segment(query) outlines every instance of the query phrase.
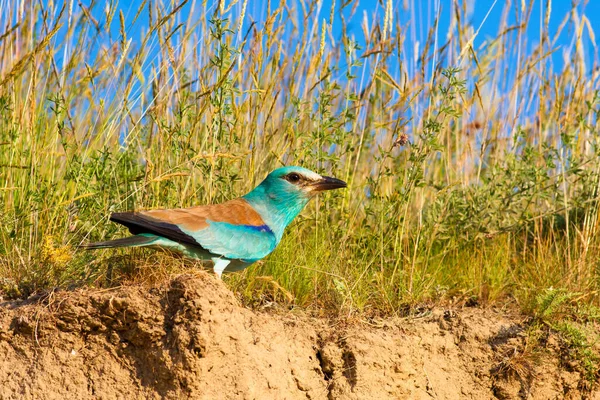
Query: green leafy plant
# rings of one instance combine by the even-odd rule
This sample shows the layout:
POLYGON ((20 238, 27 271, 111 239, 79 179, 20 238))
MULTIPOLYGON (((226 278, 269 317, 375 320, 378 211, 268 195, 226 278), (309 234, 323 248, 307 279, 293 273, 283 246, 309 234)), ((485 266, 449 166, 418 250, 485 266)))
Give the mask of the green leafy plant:
MULTIPOLYGON (((128 18, 117 3, 74 7, 71 14, 54 2, 27 7, 22 16, 7 9, 6 21, 22 21, 0 33, 0 288, 6 296, 23 296, 55 287, 104 286, 142 280, 152 281, 192 266, 166 256, 140 251, 81 252, 75 248, 79 243, 123 236, 123 229, 107 221, 110 212, 136 208, 179 207, 222 201, 248 192, 272 169, 284 164, 298 164, 345 179, 350 187, 317 199, 289 229, 277 250, 262 263, 224 280, 251 305, 254 295, 328 313, 398 314, 414 303, 460 298, 483 304, 512 299, 541 321, 550 321, 570 299, 561 299, 559 293, 590 293, 581 301, 588 306, 598 306, 598 189, 600 184, 598 75, 575 50, 586 43, 579 35, 574 49, 562 49, 566 65, 553 65, 551 31, 542 23, 540 43, 526 47, 514 46, 526 38, 533 2, 524 2, 516 26, 502 22, 497 35, 478 47, 468 39, 475 29, 467 2, 457 2, 448 32, 441 32, 437 19, 424 42, 409 31, 394 28, 399 22, 386 1, 387 14, 368 16, 361 35, 350 29, 354 3, 336 1, 328 19, 318 15, 318 6, 297 11, 282 4, 271 6, 260 19, 248 17, 243 4, 203 2, 197 14, 205 17, 191 21, 186 3, 146 2, 128 18), (558 291, 548 306, 529 307, 551 287, 558 291)), ((576 4, 564 21, 573 32, 588 29, 576 4)))

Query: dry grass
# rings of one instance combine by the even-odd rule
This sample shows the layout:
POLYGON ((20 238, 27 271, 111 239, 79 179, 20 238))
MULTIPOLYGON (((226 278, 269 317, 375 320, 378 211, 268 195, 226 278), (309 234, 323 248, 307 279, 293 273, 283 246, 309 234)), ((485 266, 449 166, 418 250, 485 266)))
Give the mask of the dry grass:
MULTIPOLYGON (((547 31, 548 8, 533 16, 531 1, 507 7, 497 35, 474 47, 479 26, 471 26, 467 2, 455 2, 449 32, 441 32, 435 23, 427 41, 417 46, 411 29, 400 29, 395 3, 388 1, 360 27, 365 41, 360 49, 344 21, 333 33, 333 8, 329 19, 314 18, 319 6, 314 1, 297 8, 271 5, 260 20, 250 21, 246 2, 222 1, 220 10, 204 2, 146 2, 126 18, 121 9, 20 1, 0 3, 0 264, 2 292, 19 296, 50 287, 86 284, 101 286, 132 280, 157 279, 181 268, 180 261, 155 253, 106 251, 89 253, 73 250, 76 243, 122 236, 124 231, 106 220, 111 211, 139 208, 178 207, 222 201, 246 193, 277 165, 299 164, 348 180, 350 188, 320 198, 291 226, 278 249, 263 262, 225 280, 247 299, 260 291, 305 307, 344 313, 395 313, 408 303, 458 296, 491 302, 509 297, 528 305, 548 287, 589 294, 584 301, 597 304, 599 285, 598 191, 600 164, 598 156, 599 70, 585 56, 582 32, 591 32, 591 25, 578 7, 564 17, 563 28, 578 33, 573 48, 561 49, 567 62, 558 69, 552 62, 556 32, 547 31), (540 42, 532 46, 525 31, 533 18, 540 18, 540 42), (507 18, 515 13, 516 26, 507 18)), ((353 1, 342 10, 346 16, 353 12, 353 1)))

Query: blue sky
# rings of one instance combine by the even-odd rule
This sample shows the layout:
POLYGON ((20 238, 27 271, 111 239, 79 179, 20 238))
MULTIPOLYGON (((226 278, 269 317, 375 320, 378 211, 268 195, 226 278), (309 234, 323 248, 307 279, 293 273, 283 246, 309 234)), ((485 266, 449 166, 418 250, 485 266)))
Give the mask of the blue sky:
MULTIPOLYGON (((392 34, 401 29, 406 41, 400 55, 407 65, 416 65, 414 51, 417 46, 423 47, 430 29, 435 20, 435 16, 439 14, 438 47, 446 41, 453 13, 452 8, 453 0, 392 0, 394 26, 392 34)), ((135 22, 132 22, 144 0, 82 0, 81 4, 87 7, 93 4, 90 12, 99 21, 105 21, 104 11, 111 3, 123 13, 128 38, 132 39, 133 50, 141 45, 141 40, 149 29, 148 12, 143 10, 135 22)), ((498 34, 505 9, 505 0, 473 0, 466 18, 478 33, 473 45, 476 50, 498 34)), ((383 26, 385 6, 377 0, 358 0, 345 7, 343 13, 349 33, 364 48, 363 20, 369 21, 370 27, 376 22, 383 26)), ((330 49, 332 45, 340 43, 342 22, 339 13, 340 0, 322 0, 311 3, 318 12, 318 17, 307 20, 305 25, 299 25, 300 32, 295 34, 288 28, 289 41, 303 40, 299 37, 306 28, 319 36, 323 21, 329 22, 333 1, 335 9, 333 24, 329 31, 326 50, 330 49)), ((525 0, 524 3, 533 5, 525 36, 521 38, 522 51, 529 55, 540 41, 540 21, 543 21, 548 0, 525 0)), ((552 63, 554 73, 559 73, 564 65, 564 54, 571 54, 576 39, 572 23, 567 23, 553 46, 552 63)), ((189 0, 176 16, 178 23, 185 23, 189 20, 209 19, 218 4, 216 0, 189 0)), ((242 29, 244 33, 254 20, 261 30, 268 16, 268 1, 249 0, 242 29)), ((577 1, 575 10, 580 19, 585 14, 592 29, 597 33, 600 31, 600 0, 577 1)), ((572 10, 572 1, 554 0, 551 4, 549 30, 553 38, 564 19, 572 10)), ((598 55, 594 50, 589 33, 584 28, 583 33, 584 52, 589 70, 598 63, 598 55)), ((89 40, 95 40, 89 59, 93 59, 96 51, 108 44, 107 35, 102 32, 98 37, 92 32, 88 33, 89 40)), ((521 1, 513 0, 508 16, 508 25, 515 25, 522 14, 521 1)), ((116 43, 120 41, 119 11, 110 26, 110 42, 116 43)), ((288 0, 286 4, 290 12, 302 13, 302 4, 310 3, 310 0, 288 0)), ((239 0, 226 15, 237 21, 244 0, 239 0)), ((505 88, 510 86, 516 72, 508 70, 504 79, 505 88)), ((168 12, 182 1, 161 0, 168 12)), ((400 68, 392 62, 388 66, 388 72, 396 78, 400 68)), ((157 61, 149 58, 142 69, 143 74, 150 73, 149 65, 157 61)), ((337 79, 343 79, 346 65, 338 65, 337 79)), ((78 14, 82 12, 78 2, 73 1, 72 6, 73 13, 78 14)), ((516 61, 516 50, 509 48, 511 54, 506 57, 516 61)), ((271 0, 271 10, 277 9, 280 0, 271 0)), ((62 52, 58 51, 57 56, 58 65, 63 65, 60 59, 62 52)), ((516 30, 509 39, 517 42, 516 30)), ((54 39, 58 42, 62 41, 59 33, 54 39)), ((226 8, 233 2, 224 0, 226 8)), ((409 77, 416 73, 408 68, 409 77)), ((60 8, 61 2, 55 2, 56 7, 60 8)), ((365 63, 374 62, 365 58, 365 63)), ((157 45, 156 39, 151 45, 157 45)), ((136 94, 139 89, 136 82, 136 94)), ((427 65, 427 72, 432 69, 427 65)))
MULTIPOLYGON (((438 30, 438 48, 446 41, 453 14, 453 0, 392 0, 394 26, 392 36, 400 28, 405 39, 400 56, 405 64, 409 78, 414 77, 419 66, 416 62, 415 48, 423 48, 436 15, 440 15, 438 30)), ((521 8, 522 4, 532 5, 525 35, 520 38, 521 51, 527 56, 540 43, 540 25, 548 4, 552 5, 548 30, 553 39, 567 15, 572 12, 572 1, 562 0, 512 0, 507 16, 507 26, 517 25, 524 12, 521 8)), ((292 33, 292 29, 286 28, 291 42, 302 40, 301 36, 306 29, 319 36, 323 21, 330 21, 332 2, 335 8, 333 24, 328 34, 326 52, 332 45, 340 43, 342 22, 339 13, 340 0, 326 0, 310 2, 310 0, 287 0, 286 5, 290 11, 302 15, 302 5, 313 4, 314 9, 318 11, 318 18, 312 17, 298 27, 300 32, 292 33)), ((478 34, 473 43, 476 51, 490 39, 497 36, 501 28, 506 6, 506 0, 474 0, 469 3, 469 10, 464 17, 478 34)), ((386 0, 358 0, 345 7, 343 12, 348 32, 364 49, 365 41, 363 30, 364 20, 369 21, 370 27, 376 22, 383 26, 386 0)), ((133 40, 132 47, 137 48, 149 28, 148 14, 146 10, 142 11, 135 23, 132 23, 143 0, 111 0, 123 14, 128 37, 133 40)), ((572 56, 576 40, 573 24, 569 22, 564 26, 553 47, 551 58, 552 72, 558 74, 569 59, 565 54, 572 56)), ((189 0, 176 16, 176 23, 187 23, 188 19, 197 20, 210 18, 218 4, 217 0, 189 0)), ((241 32, 245 32, 254 21, 257 29, 262 29, 268 16, 268 1, 249 0, 241 32)), ((600 33, 600 0, 575 1, 575 14, 581 19, 585 14, 593 31, 600 33)), ((598 55, 585 28, 583 34, 584 52, 588 71, 598 64, 598 55)), ((508 41, 513 41, 514 46, 509 46, 505 62, 517 66, 517 30, 510 34, 508 41)), ((104 12, 109 0, 95 0, 91 13, 100 21, 104 20, 104 12)), ((238 0, 225 15, 235 21, 231 26, 236 26, 244 0, 238 0)), ((118 12, 111 25, 110 42, 120 42, 120 27, 118 12)), ((502 90, 509 89, 517 73, 516 67, 505 71, 502 90)), ((400 66, 392 61, 387 66, 387 70, 396 80, 400 74, 400 66)), ((337 65, 336 80, 344 79, 347 65, 337 65)), ((167 4, 165 14, 182 1, 161 0, 162 4, 167 4)), ((97 36, 96 50, 106 44, 106 35, 97 36)), ((157 60, 147 60, 142 70, 149 73, 149 66, 157 60)), ((280 0, 271 0, 271 10, 277 9, 280 0)), ((427 65, 425 79, 429 80, 432 67, 427 65)), ((81 12, 77 2, 73 4, 75 13, 81 12)), ((370 58, 364 60, 367 68, 374 60, 370 58)), ((82 0, 83 5, 89 6, 91 0, 82 0)), ((224 0, 227 9, 233 1, 224 0)), ((472 89, 472 83, 467 82, 468 88, 472 89)), ((462 4, 463 0, 455 0, 462 4)))
MULTIPOLYGON (((412 42, 419 41, 422 45, 426 40, 429 29, 434 22, 436 13, 439 7, 440 18, 439 22, 440 42, 444 41, 450 22, 452 11, 452 2, 448 0, 393 0, 394 21, 400 21, 400 26, 406 30, 405 35, 412 42)), ((479 33, 474 42, 475 48, 483 44, 485 40, 497 36, 506 1, 476 0, 471 3, 472 10, 469 14, 469 21, 475 29, 479 29, 479 33)), ((527 28, 527 45, 529 49, 539 42, 540 24, 544 17, 547 1, 551 3, 551 13, 549 23, 549 29, 552 35, 556 33, 564 18, 572 10, 572 2, 565 0, 526 0, 526 4, 534 4, 527 28)), ((351 14, 352 5, 346 7, 343 13, 351 35, 360 43, 365 43, 361 26, 365 15, 370 21, 377 20, 383 25, 385 7, 376 0, 357 0, 358 5, 351 14)), ((113 0, 124 13, 129 35, 135 38, 137 29, 144 30, 148 25, 147 13, 143 12, 135 25, 130 24, 142 0, 123 1, 113 0)), ((341 35, 341 19, 338 13, 340 0, 323 0, 315 3, 315 8, 319 9, 319 24, 324 20, 329 21, 331 12, 332 1, 335 1, 335 15, 332 30, 333 39, 338 40, 341 35)), ((600 0, 579 1, 576 8, 579 15, 587 15, 592 28, 596 32, 600 32, 600 0)), ((248 27, 253 20, 261 27, 267 17, 268 1, 248 1, 244 27, 248 27)), ((557 50, 552 57, 556 67, 563 63, 562 49, 567 49, 574 44, 574 34, 572 26, 566 25, 556 43, 557 50)), ((595 56, 589 34, 584 29, 583 35, 588 62, 591 66, 595 56)), ((514 0, 508 18, 508 25, 515 25, 521 2, 514 0)), ((244 0, 239 0, 232 8, 232 14, 238 16, 244 0)), ((301 10, 300 0, 287 1, 288 8, 301 10)), ((194 6, 198 18, 206 18, 200 2, 194 6)), ((193 1, 191 0, 182 8, 181 15, 185 17, 189 14, 193 1)), ((116 20, 112 26, 113 40, 118 36, 119 24, 116 20)), ((100 0, 92 11, 99 14, 104 8, 100 0)), ((216 8, 216 0, 207 0, 208 9, 216 8)), ((271 0, 271 9, 275 9, 280 1, 271 0)), ((311 20, 306 25, 311 28, 311 20)), ((225 0, 228 7, 231 1, 225 0)))

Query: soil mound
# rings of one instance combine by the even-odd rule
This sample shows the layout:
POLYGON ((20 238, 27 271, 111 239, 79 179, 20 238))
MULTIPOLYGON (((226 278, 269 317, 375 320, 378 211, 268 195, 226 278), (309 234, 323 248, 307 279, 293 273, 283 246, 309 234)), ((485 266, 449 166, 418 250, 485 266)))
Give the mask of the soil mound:
POLYGON ((593 393, 580 392, 582 375, 561 368, 559 351, 550 351, 543 362, 532 363, 527 357, 514 357, 521 351, 525 338, 518 320, 489 311, 477 309, 450 310, 436 309, 420 317, 370 323, 353 323, 316 319, 302 315, 253 312, 241 306, 225 285, 208 274, 202 273, 194 276, 182 276, 157 289, 130 287, 111 290, 88 290, 55 293, 42 299, 0 303, 0 399, 135 399, 139 398, 250 399, 450 399, 527 398, 542 399, 594 397, 593 393))

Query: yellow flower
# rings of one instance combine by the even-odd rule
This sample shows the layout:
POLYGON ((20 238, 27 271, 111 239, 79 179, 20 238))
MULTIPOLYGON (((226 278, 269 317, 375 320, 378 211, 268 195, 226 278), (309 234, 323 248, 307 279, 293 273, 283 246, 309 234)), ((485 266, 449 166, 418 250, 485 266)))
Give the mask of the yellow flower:
POLYGON ((44 238, 44 243, 42 249, 42 256, 44 260, 55 265, 56 266, 63 267, 72 260, 72 252, 70 246, 66 245, 56 247, 52 236, 48 236, 44 238))

